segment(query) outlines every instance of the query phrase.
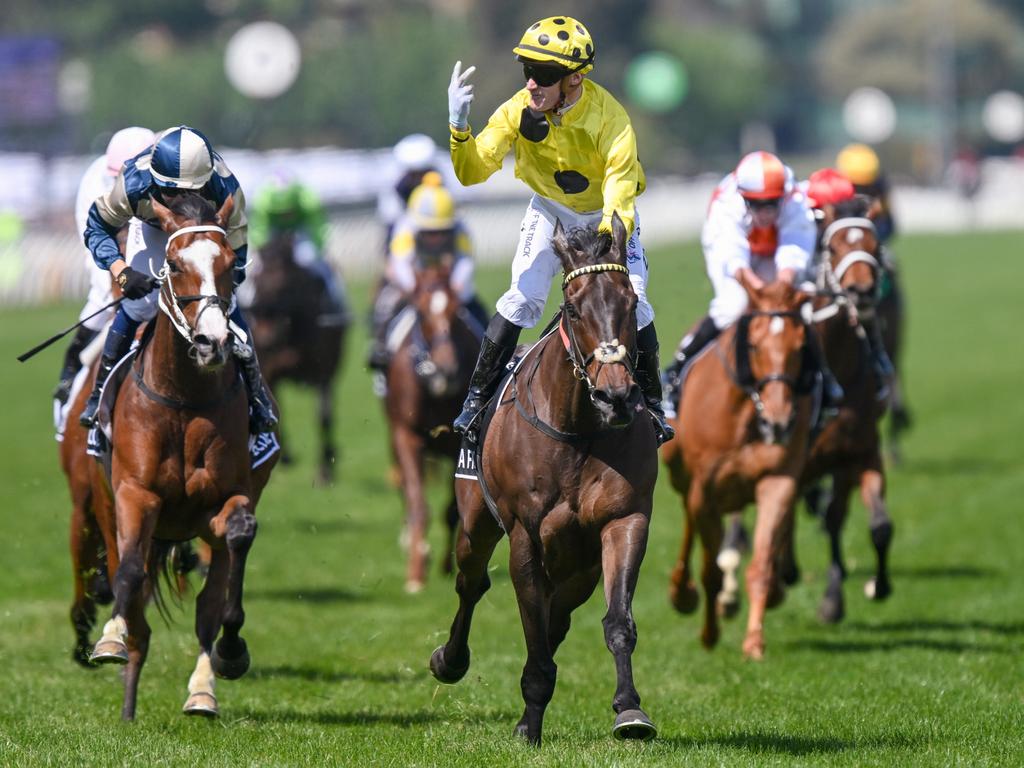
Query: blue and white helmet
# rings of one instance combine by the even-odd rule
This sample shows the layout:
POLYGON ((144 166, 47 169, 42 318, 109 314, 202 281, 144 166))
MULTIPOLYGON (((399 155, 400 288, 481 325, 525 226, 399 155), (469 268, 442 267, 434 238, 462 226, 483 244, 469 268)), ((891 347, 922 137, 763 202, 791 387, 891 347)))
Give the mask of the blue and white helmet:
POLYGON ((188 189, 198 189, 204 186, 213 173, 214 155, 211 145, 204 135, 196 130, 187 126, 177 126, 161 133, 154 146, 151 157, 150 172, 156 184, 160 186, 188 189))

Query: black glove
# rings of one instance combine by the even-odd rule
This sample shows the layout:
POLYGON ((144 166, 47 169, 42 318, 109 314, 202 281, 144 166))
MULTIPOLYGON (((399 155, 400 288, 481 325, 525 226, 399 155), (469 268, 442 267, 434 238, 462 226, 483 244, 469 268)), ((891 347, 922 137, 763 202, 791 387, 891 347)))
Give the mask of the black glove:
POLYGON ((151 277, 129 267, 125 267, 120 273, 116 279, 125 297, 129 299, 138 299, 142 298, 159 286, 159 282, 155 278, 151 277))

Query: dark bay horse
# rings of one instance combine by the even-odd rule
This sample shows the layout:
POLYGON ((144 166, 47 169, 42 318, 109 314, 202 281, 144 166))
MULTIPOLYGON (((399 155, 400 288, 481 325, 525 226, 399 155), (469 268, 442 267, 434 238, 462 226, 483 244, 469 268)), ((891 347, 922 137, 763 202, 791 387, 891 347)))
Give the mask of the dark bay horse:
POLYGON ((684 534, 679 560, 671 576, 670 598, 674 607, 685 614, 694 611, 700 601, 690 572, 689 558, 695 530, 699 533, 703 547, 702 579, 705 593, 705 622, 700 640, 711 649, 719 639, 718 603, 723 577, 716 559, 723 539, 723 517, 755 502, 757 513, 752 559, 746 573, 750 605, 743 651, 749 658, 760 659, 764 652, 763 620, 766 609, 780 602, 784 594, 779 571, 783 544, 792 526, 793 506, 809 443, 812 381, 806 346, 808 295, 784 283, 771 283, 758 291, 747 286, 749 311, 724 332, 692 363, 680 394, 675 438, 661 447, 661 457, 669 471, 673 487, 682 497, 685 513, 684 534))
POLYGON ((817 326, 829 364, 845 393, 838 415, 826 424, 814 440, 801 482, 805 487, 828 475, 832 477, 832 491, 825 515, 825 525, 830 540, 831 562, 826 592, 818 613, 824 622, 837 622, 844 616, 843 583, 846 574, 841 551, 841 531, 849 509, 849 493, 859 486, 863 502, 869 511, 871 540, 876 551, 877 574, 865 585, 865 593, 871 599, 882 600, 892 592, 886 562, 893 529, 885 500, 885 476, 878 422, 885 413, 886 403, 877 399, 877 387, 865 323, 876 322, 876 296, 881 269, 878 242, 865 200, 855 199, 828 211, 818 281, 819 292, 824 298, 816 300, 817 326))
POLYGON ((906 304, 902 280, 893 260, 884 250, 880 248, 880 255, 884 270, 880 276, 881 284, 881 294, 875 311, 885 348, 894 368, 890 384, 888 444, 888 454, 897 465, 902 459, 901 440, 904 433, 911 428, 912 421, 904 390, 902 357, 904 342, 904 331, 906 320, 906 304))
POLYGON ((129 721, 135 717, 138 680, 148 652, 151 630, 144 613, 148 597, 158 593, 158 575, 167 568, 168 542, 186 541, 197 536, 212 547, 212 558, 204 586, 197 597, 196 630, 200 651, 183 712, 214 717, 219 712, 214 690, 214 674, 233 680, 249 669, 249 653, 239 633, 243 625, 242 588, 246 558, 256 533, 255 508, 274 463, 273 457, 254 470, 250 469, 247 397, 232 352, 227 312, 231 301, 234 254, 227 243, 224 229, 234 202, 230 197, 218 211, 197 195, 188 193, 174 201, 170 209, 154 200, 154 210, 168 238, 165 266, 160 274, 159 306, 152 335, 119 392, 113 410, 110 485, 106 492, 113 501, 113 521, 100 520, 114 583, 114 614, 92 652, 91 662, 125 664, 123 718, 129 721))
POLYGON ((554 655, 569 629, 571 612, 591 595, 603 572, 607 612, 603 620, 605 641, 616 662, 617 685, 612 705, 617 714, 613 734, 620 738, 646 739, 657 731, 641 707, 633 681, 631 659, 637 636, 630 608, 646 546, 657 467, 656 437, 633 374, 636 334, 636 299, 627 276, 625 227, 615 214, 612 237, 589 230, 575 230, 567 237, 558 222, 552 243, 565 271, 559 331, 545 336, 523 359, 509 389, 499 399, 480 448, 480 476, 496 511, 491 513, 480 482, 458 479, 457 494, 461 525, 457 546, 459 606, 448 639, 431 657, 431 671, 440 682, 455 683, 465 675, 470 665, 469 632, 474 607, 491 585, 486 566, 504 530, 510 538, 510 572, 519 606, 528 653, 520 684, 526 707, 515 731, 533 744, 540 744, 544 712, 554 692, 556 673, 554 655))
MULTIPOLYGON (((386 370, 387 392, 384 403, 389 429, 391 449, 398 471, 406 515, 403 541, 408 547, 408 563, 405 588, 410 593, 419 592, 425 584, 429 549, 427 539, 429 512, 424 492, 424 457, 430 455, 458 460, 459 437, 447 427, 459 413, 480 346, 483 330, 451 288, 449 267, 440 264, 418 268, 416 285, 408 305, 396 319, 394 334, 402 338, 386 370)), ((446 572, 451 571, 452 551, 458 513, 453 485, 451 498, 446 509, 448 531, 442 565, 446 572)))
POLYGON ((349 320, 345 309, 332 306, 325 284, 318 276, 296 264, 294 258, 294 235, 281 233, 261 248, 259 268, 253 273, 253 296, 249 310, 257 353, 267 385, 272 389, 285 380, 312 387, 317 392, 318 401, 320 451, 318 481, 328 485, 334 478, 336 455, 334 432, 334 388, 343 355, 349 320))

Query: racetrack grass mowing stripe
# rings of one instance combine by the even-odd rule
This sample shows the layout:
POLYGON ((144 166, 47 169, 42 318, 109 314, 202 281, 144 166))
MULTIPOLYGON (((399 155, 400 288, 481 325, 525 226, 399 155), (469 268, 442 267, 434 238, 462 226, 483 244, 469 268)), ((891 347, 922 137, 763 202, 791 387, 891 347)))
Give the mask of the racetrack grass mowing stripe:
MULTIPOLYGON (((280 392, 296 464, 277 470, 258 511, 260 528, 247 571, 245 635, 254 659, 251 671, 239 682, 217 681, 222 717, 214 723, 180 715, 194 658, 191 597, 168 628, 152 609, 153 640, 139 690, 138 721, 120 723, 121 686, 116 669, 84 670, 71 663, 70 572, 67 550, 68 500, 49 424, 49 395, 59 367, 60 345, 22 366, 13 358, 74 318, 77 306, 0 310, 4 428, 0 446, 3 498, 0 529, 0 765, 30 765, 616 765, 1024 765, 1024 528, 1021 524, 1024 355, 1020 343, 1019 233, 904 238, 897 245, 911 310, 906 361, 908 396, 917 424, 905 441, 905 464, 890 471, 890 507, 896 526, 892 551, 893 595, 885 604, 868 604, 860 591, 874 564, 864 510, 856 499, 847 526, 847 620, 839 627, 820 626, 814 615, 826 581, 827 545, 815 522, 800 510, 797 532, 802 581, 766 619, 767 659, 760 665, 741 660, 744 617, 725 625, 719 649, 708 654, 698 644, 699 618, 673 614, 665 590, 680 538, 681 505, 663 477, 658 488, 651 540, 633 609, 640 636, 634 659, 636 685, 661 735, 651 744, 617 743, 611 737, 614 666, 603 641, 601 589, 578 613, 558 655, 559 677, 539 752, 510 735, 522 707, 518 679, 526 655, 502 543, 492 562, 493 587, 478 608, 471 642, 474 666, 458 686, 438 686, 425 667, 431 652, 446 636, 456 604, 452 582, 435 574, 420 596, 403 594, 404 562, 398 546, 400 496, 388 485, 386 435, 364 366, 365 329, 353 329, 339 393, 341 454, 337 485, 314 489, 315 409, 310 393, 288 387, 280 392)), ((651 251, 651 287, 664 358, 706 305, 708 290, 697 246, 651 251)), ((431 483, 433 552, 440 552, 444 468, 431 483)), ((480 269, 481 292, 493 303, 509 279, 506 266, 480 269)), ((369 284, 349 285, 358 316, 365 316, 369 284)))

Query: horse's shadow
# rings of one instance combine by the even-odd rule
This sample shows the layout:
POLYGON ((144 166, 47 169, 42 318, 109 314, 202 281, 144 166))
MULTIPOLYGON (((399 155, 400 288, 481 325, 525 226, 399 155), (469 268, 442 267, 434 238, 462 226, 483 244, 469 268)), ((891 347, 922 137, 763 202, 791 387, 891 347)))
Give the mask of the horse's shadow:
POLYGON ((739 731, 702 737, 659 737, 660 742, 667 743, 679 749, 691 750, 698 747, 718 746, 741 750, 755 754, 773 753, 800 756, 819 754, 834 754, 851 751, 866 751, 884 749, 909 749, 920 743, 920 739, 904 734, 889 734, 847 739, 824 736, 820 737, 791 735, 756 731, 739 731))
POLYGON ((406 712, 397 711, 385 712, 360 710, 347 712, 343 711, 323 710, 304 712, 286 709, 243 709, 239 713, 242 719, 259 723, 279 723, 283 722, 313 724, 331 726, 357 726, 389 725, 408 728, 438 722, 461 722, 476 723, 502 719, 513 720, 516 716, 509 711, 488 710, 468 712, 457 714, 439 709, 423 709, 406 712))
POLYGON ((904 579, 922 579, 926 580, 950 578, 955 579, 992 579, 1005 575, 1000 569, 964 564, 938 564, 929 566, 894 567, 889 570, 893 578, 904 579))
POLYGON ((918 620, 909 619, 900 621, 874 622, 849 622, 845 625, 852 630, 892 632, 909 632, 934 631, 957 632, 982 631, 1012 637, 1024 635, 1024 621, 1008 622, 996 622, 976 619, 952 620, 918 620))
POLYGON ((285 665, 254 667, 248 676, 257 680, 269 680, 279 678, 300 679, 306 681, 330 683, 340 683, 358 681, 381 684, 398 684, 419 677, 426 677, 426 672, 410 675, 393 672, 379 672, 371 670, 325 670, 309 666, 285 665))
POLYGON ((906 637, 904 638, 873 640, 846 640, 819 638, 796 640, 785 643, 789 648, 830 653, 869 653, 881 651, 895 651, 907 649, 920 649, 960 654, 968 652, 979 653, 1006 654, 1012 650, 999 644, 952 640, 944 640, 925 637, 906 637))
POLYGON ((307 588, 298 587, 294 588, 252 589, 246 591, 246 599, 250 601, 285 601, 291 603, 297 602, 318 605, 359 602, 367 601, 369 597, 364 593, 360 593, 345 589, 329 587, 319 587, 307 588))

